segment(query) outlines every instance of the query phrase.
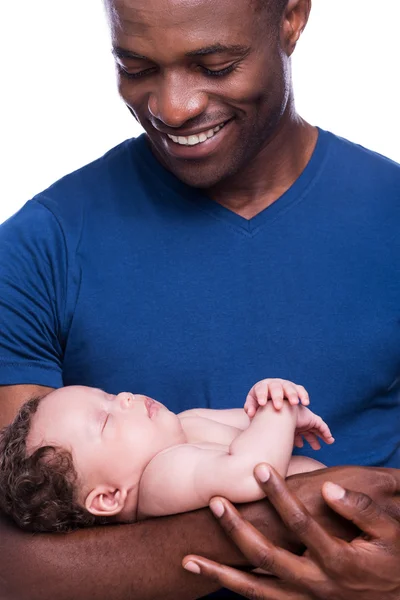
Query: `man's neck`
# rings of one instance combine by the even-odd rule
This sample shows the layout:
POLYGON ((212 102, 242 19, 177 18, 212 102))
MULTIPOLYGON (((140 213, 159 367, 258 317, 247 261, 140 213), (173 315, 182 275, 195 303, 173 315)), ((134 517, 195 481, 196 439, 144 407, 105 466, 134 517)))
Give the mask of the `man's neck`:
POLYGON ((249 220, 269 206, 284 194, 294 183, 302 173, 309 161, 315 148, 318 136, 317 129, 307 123, 294 113, 282 116, 282 122, 276 133, 261 150, 248 167, 229 179, 214 187, 207 190, 207 194, 214 200, 228 209, 249 220))

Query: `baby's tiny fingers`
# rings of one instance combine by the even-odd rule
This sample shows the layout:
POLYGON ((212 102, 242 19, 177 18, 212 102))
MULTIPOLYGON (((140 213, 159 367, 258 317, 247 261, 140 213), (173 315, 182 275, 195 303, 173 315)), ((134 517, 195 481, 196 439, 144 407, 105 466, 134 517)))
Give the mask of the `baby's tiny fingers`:
POLYGON ((283 405, 284 393, 283 388, 281 383, 275 382, 273 382, 269 384, 269 395, 272 401, 275 408, 275 409, 279 410, 281 409, 283 405))
POLYGON ((287 384, 283 386, 283 388, 284 394, 287 399, 291 405, 298 405, 299 403, 299 396, 296 388, 294 384, 287 384))
POLYGON ((264 393, 262 394, 257 394, 257 401, 258 405, 263 406, 264 406, 267 404, 268 400, 268 395, 264 393))
POLYGON ((314 450, 319 450, 321 447, 320 443, 317 437, 313 432, 308 431, 303 433, 303 435, 305 439, 314 450))
POLYGON ((299 396, 296 387, 296 385, 289 381, 283 381, 282 387, 285 398, 288 400, 291 405, 298 405, 299 403, 299 396))
POLYGON ((298 448, 303 448, 304 446, 304 444, 303 439, 301 434, 296 434, 294 440, 294 445, 298 448))
POLYGON ((303 386, 299 385, 295 385, 297 391, 298 397, 299 397, 302 404, 306 406, 310 404, 310 402, 309 395, 307 391, 303 386))
POLYGON ((251 419, 255 414, 257 409, 257 405, 255 401, 251 398, 247 398, 244 406, 244 410, 251 419))
POLYGON ((318 427, 318 434, 326 443, 331 444, 334 442, 334 438, 329 427, 325 422, 321 420, 321 422, 318 427))

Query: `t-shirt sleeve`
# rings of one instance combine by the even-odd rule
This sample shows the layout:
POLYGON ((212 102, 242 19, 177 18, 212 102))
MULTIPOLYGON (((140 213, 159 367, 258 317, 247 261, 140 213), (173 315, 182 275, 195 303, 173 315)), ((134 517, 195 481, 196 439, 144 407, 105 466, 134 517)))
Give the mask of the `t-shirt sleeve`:
POLYGON ((62 387, 63 330, 67 290, 67 252, 63 233, 59 222, 48 208, 36 200, 31 200, 17 213, 0 226, 0 385, 33 384, 54 387, 62 387))

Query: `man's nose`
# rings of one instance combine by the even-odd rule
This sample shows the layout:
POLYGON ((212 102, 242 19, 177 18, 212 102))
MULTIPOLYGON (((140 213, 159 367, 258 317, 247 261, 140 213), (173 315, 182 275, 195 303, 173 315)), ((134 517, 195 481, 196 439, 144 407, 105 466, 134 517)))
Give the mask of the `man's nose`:
POLYGON ((192 85, 189 79, 181 74, 169 74, 162 78, 156 90, 151 93, 148 103, 148 109, 152 116, 166 125, 173 128, 178 128, 183 126, 187 121, 191 120, 200 115, 206 110, 208 102, 208 95, 202 90, 192 85))

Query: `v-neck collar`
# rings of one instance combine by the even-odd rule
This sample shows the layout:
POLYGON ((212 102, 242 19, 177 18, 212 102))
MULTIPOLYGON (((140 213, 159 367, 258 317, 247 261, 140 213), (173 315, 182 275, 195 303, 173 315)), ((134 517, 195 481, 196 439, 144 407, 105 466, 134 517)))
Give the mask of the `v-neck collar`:
POLYGON ((152 178, 157 177, 161 183, 182 200, 196 205, 201 212, 206 213, 221 222, 225 222, 228 226, 247 236, 253 237, 266 225, 274 221, 282 212, 287 210, 294 204, 300 201, 305 197, 324 166, 332 136, 329 132, 318 128, 318 138, 312 156, 301 174, 298 178, 286 192, 269 206, 250 219, 246 219, 215 201, 205 194, 203 190, 189 186, 178 179, 159 162, 152 152, 147 139, 146 134, 142 134, 135 142, 135 148, 137 156, 152 178))

